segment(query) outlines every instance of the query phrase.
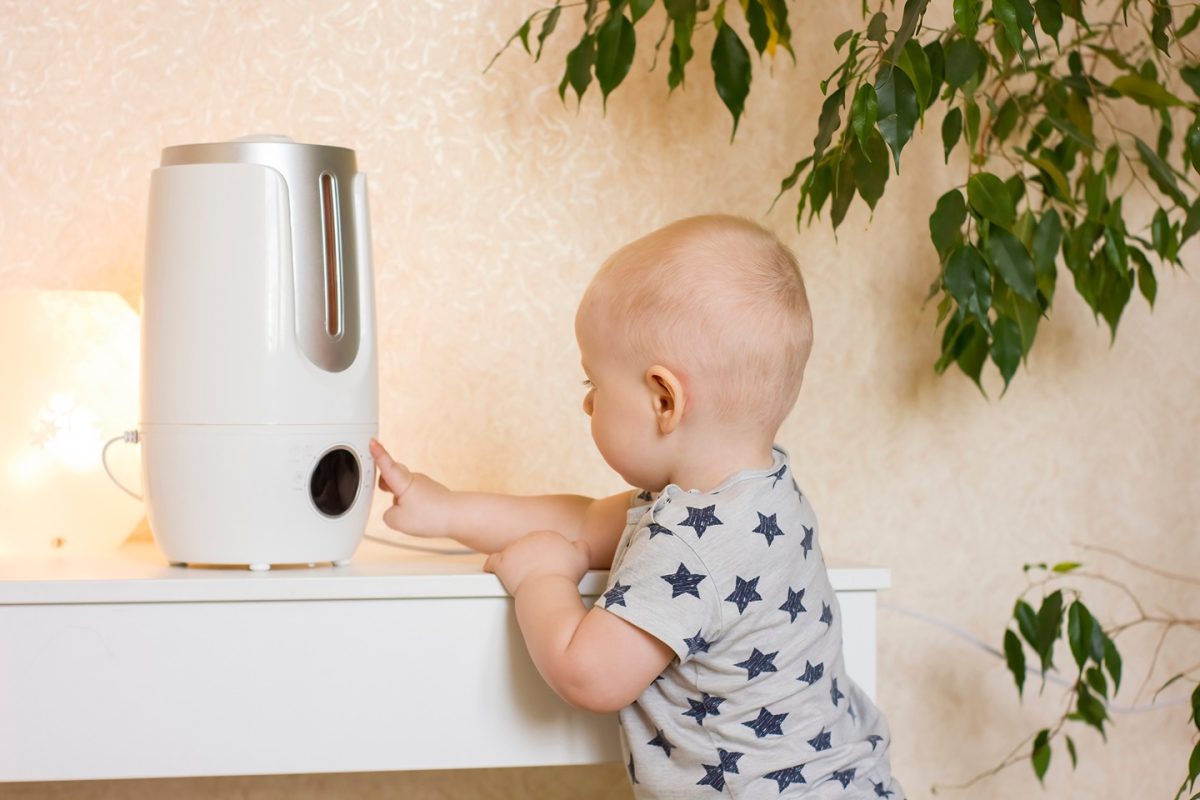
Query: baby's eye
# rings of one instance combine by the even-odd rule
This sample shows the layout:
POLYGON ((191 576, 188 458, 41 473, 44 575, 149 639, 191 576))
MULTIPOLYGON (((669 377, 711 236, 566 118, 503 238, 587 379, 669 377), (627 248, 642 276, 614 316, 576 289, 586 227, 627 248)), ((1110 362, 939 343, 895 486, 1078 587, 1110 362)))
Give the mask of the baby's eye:
POLYGON ((589 379, 585 379, 581 382, 583 387, 590 389, 594 388, 594 384, 589 379))

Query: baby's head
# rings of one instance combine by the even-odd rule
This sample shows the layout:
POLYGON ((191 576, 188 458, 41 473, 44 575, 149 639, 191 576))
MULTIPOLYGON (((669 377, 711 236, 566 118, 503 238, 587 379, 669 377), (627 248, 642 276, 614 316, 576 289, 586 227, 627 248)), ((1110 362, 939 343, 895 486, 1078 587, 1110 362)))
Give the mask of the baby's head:
POLYGON ((604 345, 642 372, 656 364, 664 365, 682 381, 690 396, 690 413, 699 419, 725 425, 772 439, 797 398, 812 343, 812 322, 805 289, 794 255, 774 235, 747 219, 716 214, 677 221, 621 248, 603 264, 586 292, 577 315, 577 331, 606 330, 604 345))

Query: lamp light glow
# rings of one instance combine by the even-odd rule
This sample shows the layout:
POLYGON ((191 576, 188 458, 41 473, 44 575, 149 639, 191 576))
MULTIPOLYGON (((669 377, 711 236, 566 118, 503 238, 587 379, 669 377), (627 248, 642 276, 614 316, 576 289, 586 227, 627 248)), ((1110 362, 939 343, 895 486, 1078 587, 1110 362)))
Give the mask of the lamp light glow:
MULTIPOLYGON (((132 308, 116 293, 81 291, 0 291, 0 336, 6 344, 0 351, 0 505, 0 554, 83 553, 116 548, 142 518, 142 507, 111 483, 100 461, 104 442, 136 424, 138 409, 138 319, 132 308)), ((137 448, 111 448, 110 464, 119 476, 137 475, 137 448)))

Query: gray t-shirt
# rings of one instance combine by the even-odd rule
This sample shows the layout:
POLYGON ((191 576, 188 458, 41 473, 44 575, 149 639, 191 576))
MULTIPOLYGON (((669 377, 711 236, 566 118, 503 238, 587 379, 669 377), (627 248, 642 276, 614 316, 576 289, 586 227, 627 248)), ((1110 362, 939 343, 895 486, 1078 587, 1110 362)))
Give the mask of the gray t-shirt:
POLYGON ((619 712, 623 752, 633 789, 638 800, 724 796, 741 800, 757 798, 903 798, 903 790, 891 776, 888 756, 890 737, 884 717, 844 670, 840 612, 818 544, 816 517, 792 477, 785 451, 775 448, 775 464, 768 470, 739 472, 710 492, 685 491, 671 484, 656 496, 644 493, 635 498, 612 564, 608 588, 597 604, 666 643, 678 656, 633 704, 619 712))

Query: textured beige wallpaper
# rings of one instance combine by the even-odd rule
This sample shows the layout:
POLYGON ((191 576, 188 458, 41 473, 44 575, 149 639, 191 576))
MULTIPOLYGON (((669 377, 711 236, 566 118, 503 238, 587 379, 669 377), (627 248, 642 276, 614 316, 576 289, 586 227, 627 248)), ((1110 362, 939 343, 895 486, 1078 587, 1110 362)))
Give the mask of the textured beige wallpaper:
MULTIPOLYGON (((677 217, 708 211, 740 213, 766 222, 796 248, 804 268, 816 317, 816 347, 800 403, 780 434, 820 515, 830 560, 890 566, 894 587, 881 600, 935 616, 997 646, 1027 561, 1079 558, 1130 584, 1152 609, 1200 616, 1200 592, 1072 545, 1090 542, 1178 572, 1200 574, 1200 457, 1200 282, 1181 273, 1162 272, 1158 306, 1152 314, 1138 297, 1127 311, 1114 346, 1062 278, 1054 318, 1043 326, 1036 353, 1002 401, 993 380, 990 402, 957 373, 937 379, 934 310, 920 306, 935 269, 926 220, 938 195, 963 178, 943 170, 935 119, 910 147, 873 220, 858 203, 836 238, 822 225, 796 233, 788 201, 766 214, 780 179, 811 140, 821 99, 815 83, 837 63, 829 40, 857 20, 857 3, 796 3, 797 64, 759 65, 737 142, 729 145, 730 118, 707 86, 706 58, 698 58, 687 89, 668 98, 663 67, 648 75, 648 47, 603 115, 597 94, 566 110, 555 93, 566 42, 560 38, 537 67, 515 51, 481 73, 492 54, 537 3, 413 2, 304 1, 247 3, 0 0, 0 283, 53 288, 115 289, 138 301, 148 180, 163 146, 269 132, 354 148, 370 180, 382 349, 383 437, 401 457, 455 485, 498 490, 611 492, 622 487, 589 445, 571 323, 576 300, 601 258, 620 244, 677 217)), ((913 797, 929 797, 931 785, 958 783, 998 762, 1062 703, 1059 688, 1032 686, 1020 706, 1003 662, 920 620, 886 608, 881 611, 879 697, 895 733, 894 768, 913 797)), ((577 769, 247 778, 4 787, 0 795, 21 798, 212 797, 627 798, 620 766, 577 769)), ((1171 797, 1190 748, 1186 709, 1179 705, 1149 713, 1117 714, 1106 747, 1095 733, 1078 731, 1080 766, 1074 773, 1059 750, 1043 792, 1024 763, 965 791, 938 794, 975 799, 1171 797)), ((1121 636, 1127 657, 1123 707, 1145 705, 1154 686, 1196 660, 1195 632, 1172 632, 1147 690, 1139 693, 1160 628, 1121 636)), ((1118 588, 1095 581, 1088 600, 1115 620, 1130 619, 1134 607, 1118 588)))

